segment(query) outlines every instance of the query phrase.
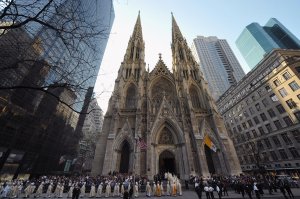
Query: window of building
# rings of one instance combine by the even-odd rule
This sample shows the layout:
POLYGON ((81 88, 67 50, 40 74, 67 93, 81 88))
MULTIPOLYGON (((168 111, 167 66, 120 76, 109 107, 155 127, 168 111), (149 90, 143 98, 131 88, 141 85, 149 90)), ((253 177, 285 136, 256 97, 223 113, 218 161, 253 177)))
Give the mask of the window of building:
POLYGON ((300 101, 300 94, 298 94, 297 97, 300 101))
POLYGON ((246 123, 244 122, 243 121, 242 125, 245 130, 247 129, 246 123))
POLYGON ((265 139, 264 140, 265 144, 268 149, 272 148, 272 146, 268 138, 267 138, 265 139))
POLYGON ((288 157, 284 149, 279 149, 279 151, 281 158, 285 160, 286 159, 288 159, 288 157))
POLYGON ((264 114, 266 113, 262 113, 260 114, 262 121, 266 121, 267 119, 266 115, 264 114))
POLYGON ((284 117, 283 119, 285 122, 287 126, 289 126, 293 125, 293 122, 289 116, 284 117))
POLYGON ((298 73, 300 73, 300 66, 296 67, 295 68, 298 73))
POLYGON ((254 126, 253 125, 251 118, 250 120, 247 121, 247 122, 249 126, 250 127, 254 126))
POLYGON ((261 135, 264 135, 265 133, 263 129, 263 127, 258 127, 258 129, 261 135))
POLYGON ((272 139, 276 147, 281 147, 282 146, 280 141, 277 136, 273 136, 272 139))
POLYGON ((273 109, 269 109, 268 112, 270 117, 272 118, 276 116, 275 111, 274 113, 273 109))
POLYGON ((266 152, 263 152, 262 154, 263 160, 264 162, 268 162, 269 160, 269 158, 266 152))
POLYGON ((281 114, 286 112, 286 111, 282 105, 280 104, 276 106, 277 109, 280 114, 281 112, 281 114))
POLYGON ((277 96, 273 93, 273 94, 270 95, 271 100, 274 102, 279 101, 277 96))
POLYGON ((298 122, 300 122, 300 111, 296 111, 298 112, 294 112, 295 117, 297 118, 298 122))
POLYGON ((271 126, 271 124, 267 124, 265 125, 269 133, 271 133, 273 130, 271 126))
POLYGON ((282 128, 282 126, 279 120, 275 120, 274 123, 276 127, 278 130, 282 128))
POLYGON ((260 122, 257 116, 256 116, 253 118, 255 123, 257 124, 261 123, 260 122))
POLYGON ((259 111, 261 110, 260 104, 258 102, 256 105, 255 103, 256 110, 259 111))
POLYGON ((290 88, 294 91, 298 90, 300 88, 298 84, 294 81, 289 84, 290 88))
POLYGON ((288 94, 288 93, 285 88, 282 88, 278 90, 280 94, 283 98, 287 96, 288 94))
POLYGON ((260 97, 263 95, 263 90, 261 89, 260 88, 257 92, 260 97))
POLYGON ((259 141, 261 140, 257 141, 257 145, 258 149, 263 150, 264 150, 264 147, 261 141, 259 141))
POLYGON ((292 154, 293 158, 299 158, 300 157, 298 152, 295 147, 290 147, 292 148, 289 148, 290 153, 292 154))
POLYGON ((258 136, 256 130, 254 130, 256 129, 252 130, 252 133, 254 137, 257 137, 258 136))
POLYGON ((289 137, 288 137, 287 133, 282 133, 281 136, 284 141, 286 145, 292 145, 293 144, 289 137))
POLYGON ((299 143, 300 143, 300 131, 296 129, 297 130, 292 130, 291 132, 295 140, 299 143))
POLYGON ((247 111, 246 110, 243 112, 246 117, 249 117, 249 115, 247 111))
POLYGON ((246 156, 244 156, 244 160, 247 165, 248 163, 248 157, 246 156))
POLYGON ((241 139, 244 143, 246 140, 245 135, 243 134, 241 134, 241 139))
POLYGON ((272 157, 273 161, 277 161, 278 159, 278 158, 275 151, 270 151, 270 153, 272 157))
POLYGON ((236 127, 233 127, 233 131, 236 136, 237 132, 236 127))
POLYGON ((291 76, 289 72, 284 72, 286 73, 282 73, 284 74, 282 75, 285 80, 287 80, 291 78, 291 76))
POLYGON ((248 139, 252 139, 251 138, 250 132, 246 132, 246 135, 248 139))
POLYGON ((255 113, 252 107, 250 107, 249 110, 251 114, 254 114, 255 113))
POLYGON ((288 108, 292 109, 294 108, 298 106, 296 104, 293 100, 294 99, 290 99, 286 101, 286 104, 290 107, 288 108))
POLYGON ((264 98, 262 101, 263 104, 266 108, 269 104, 269 103, 267 99, 268 98, 264 98))
POLYGON ((271 91, 271 88, 268 84, 267 86, 266 84, 265 89, 267 92, 271 91))
POLYGON ((280 85, 282 83, 277 79, 276 78, 273 82, 276 87, 280 85))
POLYGON ((237 126, 237 127, 240 133, 242 130, 242 129, 240 125, 237 126))

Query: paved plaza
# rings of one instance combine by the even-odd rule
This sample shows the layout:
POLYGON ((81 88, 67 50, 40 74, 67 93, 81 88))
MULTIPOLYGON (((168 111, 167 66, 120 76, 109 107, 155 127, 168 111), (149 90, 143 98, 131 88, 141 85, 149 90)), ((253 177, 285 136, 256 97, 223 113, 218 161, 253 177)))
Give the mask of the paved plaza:
MULTIPOLYGON (((184 199, 198 199, 198 198, 195 191, 191 190, 184 190, 182 196, 178 196, 174 197, 173 196, 151 197, 153 199, 163 199, 161 198, 169 199, 173 198, 184 199)), ((284 197, 280 191, 273 193, 272 195, 268 194, 268 190, 264 190, 264 194, 265 193, 261 198, 275 199, 284 199, 284 197)), ((242 198, 242 195, 240 194, 235 193, 234 191, 230 190, 229 192, 228 190, 229 196, 225 196, 221 197, 224 199, 233 199, 242 198)), ((295 197, 295 199, 300 199, 300 188, 293 188, 292 191, 295 197)), ((143 199, 149 198, 150 197, 146 197, 144 191, 142 194, 141 192, 138 198, 143 199)), ((202 199, 206 199, 205 191, 204 193, 203 191, 202 198, 202 199)), ((218 199, 217 193, 215 191, 214 193, 215 199, 218 199)), ((115 199, 120 197, 110 197, 106 199, 115 199)), ((255 195, 252 195, 252 199, 256 199, 255 195)), ((249 198, 246 194, 245 196, 245 199, 249 198)), ((100 198, 104 198, 106 197, 102 197, 100 198)), ((88 194, 89 193, 85 194, 88 195, 88 194)), ((44 197, 39 197, 42 198, 44 197)), ((89 197, 84 197, 87 198, 89 197)), ((85 198, 80 198, 83 199, 85 198)))

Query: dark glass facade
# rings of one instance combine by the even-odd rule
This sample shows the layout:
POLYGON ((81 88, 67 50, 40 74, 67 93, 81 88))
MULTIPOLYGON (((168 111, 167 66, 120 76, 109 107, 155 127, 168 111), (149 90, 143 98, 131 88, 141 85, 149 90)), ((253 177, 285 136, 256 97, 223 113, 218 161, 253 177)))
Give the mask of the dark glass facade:
POLYGON ((298 38, 297 38, 276 19, 272 17, 265 26, 261 26, 257 23, 252 23, 246 27, 240 35, 236 42, 238 48, 248 64, 251 69, 255 67, 263 58, 267 53, 271 52, 274 48, 291 49, 300 49, 300 42, 298 38))
MULTIPOLYGON (((95 83, 114 18, 114 12, 112 0, 56 0, 56 9, 49 8, 46 22, 67 31, 58 31, 37 23, 29 23, 22 27, 9 31, 0 37, 0 138, 0 175, 13 174, 44 174, 64 170, 64 164, 59 160, 66 159, 71 159, 75 157, 82 125, 80 121, 84 120, 84 114, 79 114, 72 110, 68 106, 79 112, 86 110, 95 83), (77 29, 74 33, 69 31, 77 29)), ((48 2, 47 0, 36 1, 41 4, 48 2)), ((34 9, 29 10, 34 13, 34 9)))

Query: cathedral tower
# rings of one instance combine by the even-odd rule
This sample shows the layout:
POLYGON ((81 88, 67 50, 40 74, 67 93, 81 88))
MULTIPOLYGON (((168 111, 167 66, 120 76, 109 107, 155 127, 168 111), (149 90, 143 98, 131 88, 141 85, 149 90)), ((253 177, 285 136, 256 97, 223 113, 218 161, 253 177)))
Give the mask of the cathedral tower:
POLYGON ((228 136, 222 119, 218 113, 215 105, 207 90, 207 86, 196 62, 172 14, 172 42, 171 46, 173 62, 172 72, 167 68, 160 55, 157 64, 151 72, 145 70, 144 53, 144 44, 140 16, 139 14, 123 60, 121 64, 115 84, 114 91, 110 99, 108 110, 105 117, 101 136, 98 141, 92 171, 92 175, 101 174, 106 175, 110 172, 114 171, 122 173, 134 173, 152 179, 155 174, 163 173, 168 171, 176 174, 182 179, 188 179, 191 174, 195 174, 207 176, 213 173, 224 174, 237 174, 241 172, 240 167, 233 144, 228 136), (137 146, 137 139, 143 139, 147 144, 147 148, 143 150, 137 146), (213 142, 216 147, 216 153, 207 147, 207 141, 213 142))

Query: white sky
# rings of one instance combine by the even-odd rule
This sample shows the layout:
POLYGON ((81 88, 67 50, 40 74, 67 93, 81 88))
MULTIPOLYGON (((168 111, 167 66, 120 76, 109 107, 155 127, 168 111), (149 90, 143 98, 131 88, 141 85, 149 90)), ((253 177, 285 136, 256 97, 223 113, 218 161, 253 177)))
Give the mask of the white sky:
POLYGON ((171 12, 173 12, 175 18, 183 35, 187 40, 188 44, 191 45, 193 40, 197 35, 208 36, 216 36, 220 39, 226 39, 246 73, 250 70, 236 47, 235 42, 239 35, 246 26, 253 22, 257 22, 261 25, 265 25, 270 18, 275 17, 293 33, 296 37, 300 38, 300 28, 299 24, 300 14, 300 1, 296 0, 289 0, 287 4, 280 0, 265 1, 259 0, 244 1, 238 0, 231 0, 227 1, 223 0, 114 0, 115 18, 111 33, 103 59, 95 88, 96 97, 100 106, 105 113, 107 109, 108 103, 120 65, 123 60, 129 39, 132 32, 140 9, 143 35, 145 43, 145 60, 150 69, 153 69, 158 59, 158 53, 162 53, 162 59, 171 70, 171 12))

